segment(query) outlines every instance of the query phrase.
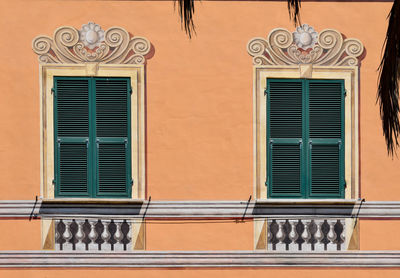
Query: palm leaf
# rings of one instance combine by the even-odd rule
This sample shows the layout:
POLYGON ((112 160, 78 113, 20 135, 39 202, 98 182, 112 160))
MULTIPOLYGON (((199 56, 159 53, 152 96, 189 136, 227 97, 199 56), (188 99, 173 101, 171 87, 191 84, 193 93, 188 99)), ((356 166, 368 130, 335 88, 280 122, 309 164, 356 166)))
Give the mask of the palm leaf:
POLYGON ((399 68, 400 58, 400 0, 395 0, 388 16, 389 20, 388 27, 384 44, 384 51, 379 68, 379 81, 377 97, 380 107, 380 114, 382 122, 383 133, 385 138, 388 153, 393 156, 394 153, 399 145, 398 138, 400 132, 399 113, 399 96, 398 79, 400 76, 399 68))
MULTIPOLYGON (((193 20, 193 16, 195 11, 194 4, 195 0, 178 0, 178 11, 181 20, 181 24, 184 28, 187 35, 191 38, 192 34, 196 33, 195 29, 195 25, 193 20)), ((301 0, 287 0, 289 14, 289 18, 294 21, 295 25, 300 25, 300 14, 301 0)))
POLYGON ((288 10, 289 14, 289 18, 293 21, 295 25, 301 25, 300 16, 301 0, 287 0, 288 10))
POLYGON ((181 22, 181 26, 183 26, 187 35, 191 38, 193 33, 196 34, 195 27, 193 20, 193 16, 195 11, 194 6, 194 1, 196 0, 178 0, 178 12, 180 16, 181 22))

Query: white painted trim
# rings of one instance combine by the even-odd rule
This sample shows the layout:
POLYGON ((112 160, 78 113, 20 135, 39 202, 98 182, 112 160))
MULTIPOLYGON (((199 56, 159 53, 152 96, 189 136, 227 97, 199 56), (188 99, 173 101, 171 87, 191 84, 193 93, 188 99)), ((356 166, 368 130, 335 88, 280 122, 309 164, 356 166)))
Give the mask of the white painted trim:
POLYGON ((140 202, 130 201, 112 201, 92 203, 72 202, 58 202, 54 200, 50 202, 35 201, 25 200, 0 201, 0 218, 27 218, 31 217, 52 218, 66 217, 89 218, 93 217, 104 218, 119 218, 130 219, 135 218, 158 219, 220 219, 224 218, 233 219, 247 219, 271 217, 276 218, 305 218, 314 217, 337 218, 375 218, 379 219, 400 218, 400 201, 368 201, 364 202, 353 200, 270 200, 253 202, 239 201, 147 201, 140 202))
POLYGON ((195 268, 212 267, 225 268, 248 267, 324 267, 369 268, 374 267, 379 268, 400 267, 400 251, 352 251, 292 253, 278 252, 243 251, 151 251, 117 252, 85 252, 27 251, 0 251, 0 268, 55 268, 59 267, 68 268, 170 268, 195 268))

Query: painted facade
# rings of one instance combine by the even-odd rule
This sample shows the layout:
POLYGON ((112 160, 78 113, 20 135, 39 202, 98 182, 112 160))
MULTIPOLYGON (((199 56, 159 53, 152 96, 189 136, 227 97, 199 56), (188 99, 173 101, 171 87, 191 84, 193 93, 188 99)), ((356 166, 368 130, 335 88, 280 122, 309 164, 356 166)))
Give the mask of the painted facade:
MULTIPOLYGON (((96 275, 100 277, 142 275, 149 277, 203 276, 242 277, 257 275, 296 275, 300 277, 337 276, 399 276, 400 244, 395 235, 399 228, 400 204, 398 195, 399 159, 387 155, 376 98, 378 69, 387 25, 386 18, 392 3, 380 1, 360 2, 303 2, 301 12, 302 26, 295 28, 288 18, 286 2, 250 1, 196 1, 196 35, 190 40, 182 29, 173 1, 37 1, 16 0, 0 2, 0 33, 3 38, 0 47, 1 74, 0 115, 2 132, 0 139, 0 277, 60 277, 96 275), (339 191, 315 195, 311 192, 289 198, 274 198, 270 179, 271 141, 275 139, 269 135, 271 82, 278 80, 303 83, 300 95, 303 103, 312 103, 301 95, 310 94, 311 83, 324 82, 339 84, 342 138, 317 141, 306 134, 295 143, 312 155, 311 144, 334 144, 340 151, 337 171, 341 173, 339 191), (116 197, 101 193, 101 171, 93 161, 93 193, 79 197, 62 193, 60 162, 64 143, 85 145, 96 162, 101 158, 100 144, 120 144, 129 163, 123 166, 127 190, 116 197), (67 90, 77 79, 88 83, 88 94, 100 95, 102 82, 116 79, 126 82, 125 92, 128 100, 127 134, 119 137, 94 135, 99 129, 100 116, 92 111, 103 105, 95 99, 89 108, 79 110, 74 102, 61 105, 63 79, 67 90), (87 115, 91 136, 62 136, 59 109, 68 109, 87 115)), ((115 166, 118 158, 114 149, 105 160, 105 173, 115 166)), ((118 125, 109 114, 109 130, 118 125)), ((304 154, 302 169, 311 165, 304 154)), ((306 104, 301 111, 308 113, 312 104, 306 104)), ((116 99, 106 99, 106 106, 116 99)), ((309 174, 301 176, 307 181, 309 174)))

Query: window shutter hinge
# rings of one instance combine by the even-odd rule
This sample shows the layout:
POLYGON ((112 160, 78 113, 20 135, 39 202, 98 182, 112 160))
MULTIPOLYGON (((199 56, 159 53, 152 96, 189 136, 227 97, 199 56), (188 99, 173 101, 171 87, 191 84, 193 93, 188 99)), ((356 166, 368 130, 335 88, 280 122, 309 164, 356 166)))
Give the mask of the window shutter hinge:
POLYGON ((131 87, 129 90, 130 95, 131 94, 132 96, 133 91, 131 87))
POLYGON ((51 92, 56 98, 56 92, 54 88, 51 88, 51 92))
POLYGON ((56 182, 54 178, 52 181, 52 185, 55 186, 56 182))
POLYGON ((345 98, 347 95, 347 90, 345 88, 344 93, 345 98))
POLYGON ((130 181, 130 185, 133 186, 134 182, 134 180, 132 178, 130 181))
POLYGON ((264 95, 268 95, 268 88, 265 88, 264 93, 264 95))
POLYGON ((268 189, 268 178, 265 182, 265 185, 268 189))
POLYGON ((344 183, 344 188, 347 188, 347 184, 345 180, 344 183))

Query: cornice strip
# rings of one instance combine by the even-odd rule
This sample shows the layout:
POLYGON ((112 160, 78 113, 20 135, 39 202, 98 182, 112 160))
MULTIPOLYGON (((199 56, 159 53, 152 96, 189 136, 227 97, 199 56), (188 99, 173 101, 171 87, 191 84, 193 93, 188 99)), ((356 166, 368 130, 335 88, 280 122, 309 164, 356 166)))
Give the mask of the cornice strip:
POLYGON ((219 219, 223 218, 234 219, 246 219, 272 217, 277 218, 305 218, 309 217, 340 218, 400 218, 400 201, 368 201, 364 202, 339 200, 333 201, 296 201, 290 200, 268 201, 164 201, 123 202, 85 203, 77 201, 73 202, 55 201, 50 202, 38 201, 11 200, 9 201, 0 201, 0 218, 32 218, 36 217, 49 218, 58 218, 79 217, 83 218, 100 217, 120 218, 173 219, 219 219))
POLYGON ((350 251, 346 252, 300 253, 263 252, 251 251, 154 251, 132 252, 75 252, 39 251, 0 251, 0 268, 112 268, 185 268, 220 267, 224 268, 243 267, 332 267, 363 268, 400 267, 400 251, 350 251))

